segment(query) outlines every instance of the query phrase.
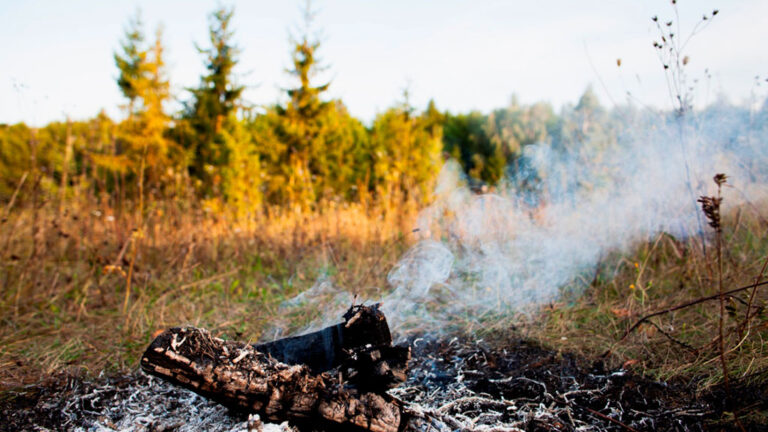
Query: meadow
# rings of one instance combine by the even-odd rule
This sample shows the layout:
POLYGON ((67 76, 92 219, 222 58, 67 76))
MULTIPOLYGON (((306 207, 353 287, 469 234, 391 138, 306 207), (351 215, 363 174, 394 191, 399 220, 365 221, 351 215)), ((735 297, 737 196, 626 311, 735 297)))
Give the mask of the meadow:
MULTIPOLYGON (((567 357, 690 389, 699 395, 722 395, 726 401, 768 386, 768 293, 765 286, 768 264, 768 102, 753 100, 749 107, 721 101, 695 109, 687 89, 670 87, 677 97, 670 112, 628 104, 604 108, 590 86, 577 101, 556 111, 549 103, 523 104, 513 96, 508 106, 486 113, 441 111, 433 100, 420 110, 411 104, 407 89, 399 101, 366 124, 351 115, 341 101, 326 98, 327 83, 315 82, 317 42, 308 31, 292 42, 290 75, 298 81, 282 102, 256 108, 243 101, 234 70, 240 52, 233 48, 232 9, 221 8, 210 15, 210 47, 201 49, 206 70, 178 113, 166 112, 171 98, 163 57, 162 33, 148 42, 138 16, 130 22, 114 56, 119 75, 116 83, 125 97, 125 118, 112 120, 104 112, 92 118, 37 126, 0 124, 0 387, 7 395, 61 375, 83 380, 136 373, 141 354, 160 331, 179 325, 202 327, 227 340, 269 341, 340 320, 338 313, 353 302, 381 302, 398 339, 409 342, 418 337, 490 341, 498 348, 519 340, 567 357)), ((684 51, 669 41, 670 24, 659 28, 664 72, 675 86, 686 86, 684 51)), ((757 396, 741 407, 735 401, 720 411, 726 424, 766 424, 766 405, 757 396)))

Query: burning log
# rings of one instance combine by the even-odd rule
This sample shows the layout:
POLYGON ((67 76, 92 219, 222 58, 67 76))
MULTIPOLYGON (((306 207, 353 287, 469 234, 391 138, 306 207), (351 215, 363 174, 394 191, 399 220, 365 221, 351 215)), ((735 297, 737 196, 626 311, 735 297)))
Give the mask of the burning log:
POLYGON ((296 424, 324 424, 332 429, 342 428, 380 432, 396 432, 405 424, 406 411, 402 403, 383 392, 405 380, 410 348, 393 346, 386 320, 377 307, 355 306, 344 315, 345 322, 308 335, 285 339, 266 344, 252 345, 215 338, 202 328, 172 328, 157 337, 142 356, 141 365, 143 370, 216 401, 234 410, 257 413, 271 421, 290 421, 296 424))

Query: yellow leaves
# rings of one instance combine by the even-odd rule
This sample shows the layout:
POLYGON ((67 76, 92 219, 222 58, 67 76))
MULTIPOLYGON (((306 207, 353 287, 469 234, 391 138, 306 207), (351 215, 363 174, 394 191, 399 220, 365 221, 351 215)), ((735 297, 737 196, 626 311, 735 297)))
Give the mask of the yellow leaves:
POLYGON ((90 155, 96 166, 103 168, 109 171, 120 173, 127 173, 131 164, 131 162, 125 154, 117 155, 109 155, 105 154, 91 153, 90 155))
POLYGON ((142 229, 134 229, 131 235, 131 236, 134 241, 136 240, 143 239, 145 236, 144 230, 142 229))
POLYGON ((103 270, 105 274, 118 274, 124 278, 127 278, 127 273, 125 272, 121 266, 113 265, 106 265, 103 270))

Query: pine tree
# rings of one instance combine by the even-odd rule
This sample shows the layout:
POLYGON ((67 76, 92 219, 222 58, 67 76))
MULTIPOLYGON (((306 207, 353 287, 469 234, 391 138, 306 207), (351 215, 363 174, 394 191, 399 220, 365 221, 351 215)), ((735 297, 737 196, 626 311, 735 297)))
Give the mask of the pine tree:
POLYGON ((307 1, 299 37, 292 37, 291 67, 287 72, 296 82, 295 86, 286 90, 288 98, 287 104, 272 107, 267 113, 252 124, 252 128, 261 131, 254 134, 269 169, 267 189, 270 202, 287 205, 296 210, 307 209, 322 201, 358 198, 367 192, 366 178, 370 177, 370 153, 368 149, 368 137, 362 124, 350 115, 341 101, 336 100, 326 101, 323 96, 331 83, 316 84, 317 75, 324 69, 318 63, 317 52, 320 46, 319 40, 312 35, 314 14, 307 1))
POLYGON ((263 194, 261 188, 263 182, 260 156, 254 143, 253 137, 242 121, 232 121, 230 127, 223 130, 220 134, 224 146, 228 149, 229 155, 228 165, 221 167, 222 177, 222 193, 229 207, 238 218, 253 219, 260 212, 263 194))
POLYGON ((170 98, 170 86, 165 71, 165 63, 163 58, 162 29, 157 29, 155 42, 149 51, 150 55, 148 59, 144 64, 141 78, 135 83, 142 102, 142 106, 136 117, 133 148, 141 152, 141 165, 140 170, 144 171, 147 181, 154 186, 158 185, 166 169, 171 167, 169 153, 172 143, 164 137, 164 133, 169 122, 169 116, 165 113, 164 105, 170 98))
POLYGON ((415 115, 406 91, 403 103, 376 116, 372 129, 371 144, 374 157, 373 166, 373 183, 377 197, 381 201, 398 207, 404 204, 421 203, 426 202, 441 164, 442 136, 441 116, 432 102, 421 115, 415 115))
POLYGON ((497 141, 492 141, 487 133, 488 123, 488 117, 475 111, 467 114, 450 115, 446 114, 444 122, 444 150, 461 164, 464 170, 474 181, 489 185, 496 185, 503 176, 506 165, 506 158, 502 148, 497 141))
POLYGON ((164 134, 170 119, 164 110, 164 105, 170 98, 169 87, 163 56, 162 31, 158 28, 154 44, 146 47, 140 20, 137 14, 126 31, 125 42, 121 43, 122 54, 115 54, 116 63, 120 72, 117 82, 122 92, 129 102, 127 107, 128 117, 119 127, 119 153, 114 155, 102 155, 96 160, 102 162, 103 166, 111 166, 119 171, 129 172, 137 178, 139 193, 143 193, 148 184, 149 188, 159 191, 164 173, 171 163, 169 159, 169 153, 172 146, 164 134))
POLYGON ((234 9, 220 8, 210 15, 209 37, 210 47, 197 49, 205 57, 205 66, 208 73, 202 77, 199 87, 189 90, 193 97, 191 102, 186 105, 183 119, 188 122, 192 133, 185 141, 193 155, 191 174, 201 180, 203 194, 219 193, 221 180, 220 169, 229 163, 230 152, 222 134, 225 130, 231 133, 244 87, 234 84, 234 69, 238 61, 239 49, 232 43, 233 33, 230 27, 234 9))
POLYGON ((146 60, 147 52, 144 46, 145 40, 143 32, 143 24, 141 20, 140 11, 137 11, 135 16, 130 20, 128 26, 125 30, 125 38, 121 43, 121 47, 122 53, 114 53, 114 59, 119 71, 117 82, 122 94, 129 100, 128 109, 129 118, 133 116, 136 100, 139 96, 139 91, 136 87, 136 82, 140 79, 143 72, 143 65, 146 60))
POLYGON ((321 69, 317 63, 316 52, 320 46, 320 42, 310 36, 314 14, 311 8, 311 4, 308 0, 305 5, 302 34, 298 39, 292 39, 293 49, 291 58, 293 67, 287 72, 298 80, 298 86, 287 90, 289 99, 287 106, 279 111, 282 121, 279 136, 286 143, 287 157, 287 200, 289 205, 305 208, 316 201, 316 183, 317 178, 313 179, 312 167, 317 171, 323 164, 313 157, 324 152, 319 139, 321 131, 319 118, 323 116, 328 108, 328 103, 321 100, 321 94, 327 90, 330 83, 313 86, 311 81, 321 69))

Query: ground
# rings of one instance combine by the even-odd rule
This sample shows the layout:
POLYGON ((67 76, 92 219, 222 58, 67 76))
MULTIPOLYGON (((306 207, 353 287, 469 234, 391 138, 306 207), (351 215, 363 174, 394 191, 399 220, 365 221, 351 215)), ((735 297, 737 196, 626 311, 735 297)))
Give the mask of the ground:
MULTIPOLYGON (((410 338, 413 356, 408 382, 391 393, 408 403, 414 414, 408 426, 410 430, 523 431, 678 431, 737 430, 733 423, 723 422, 723 413, 736 407, 768 410, 768 389, 747 383, 733 383, 732 393, 738 395, 732 406, 723 406, 723 390, 716 386, 706 393, 697 393, 695 382, 659 382, 625 369, 607 369, 601 361, 546 348, 527 340, 498 338, 487 341, 456 337, 439 339, 410 338)), ((60 373, 38 384, 5 392, 0 403, 0 412, 5 420, 0 429, 9 431, 24 430, 78 430, 191 431, 195 430, 230 431, 248 430, 255 422, 245 414, 232 412, 195 394, 136 372, 125 375, 88 379, 72 374, 60 373)), ((768 426, 748 423, 747 430, 768 430, 768 426)))

